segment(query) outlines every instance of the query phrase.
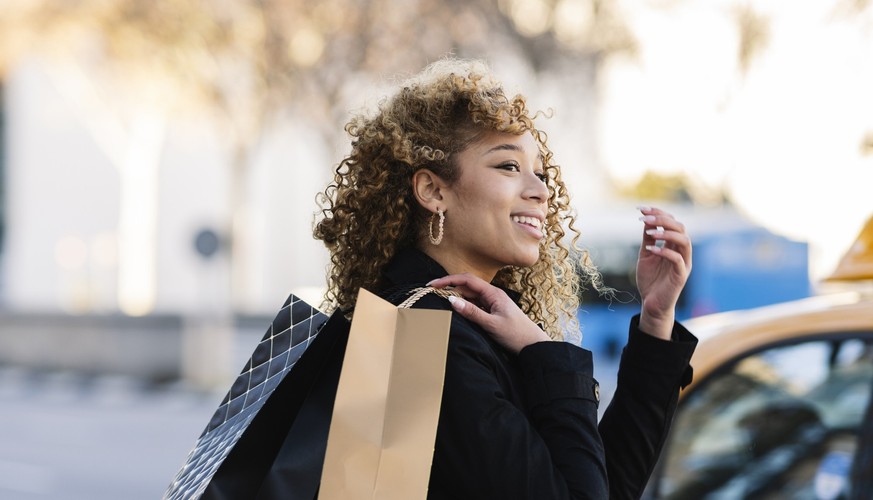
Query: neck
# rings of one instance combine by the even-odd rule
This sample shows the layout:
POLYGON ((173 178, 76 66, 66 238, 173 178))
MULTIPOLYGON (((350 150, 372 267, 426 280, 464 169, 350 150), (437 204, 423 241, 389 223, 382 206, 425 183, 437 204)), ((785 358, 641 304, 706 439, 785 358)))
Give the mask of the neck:
POLYGON ((429 243, 419 243, 418 248, 427 255, 442 266, 449 275, 456 274, 469 273, 480 278, 489 283, 493 280, 500 268, 475 263, 461 255, 454 252, 444 245, 433 245, 429 243))

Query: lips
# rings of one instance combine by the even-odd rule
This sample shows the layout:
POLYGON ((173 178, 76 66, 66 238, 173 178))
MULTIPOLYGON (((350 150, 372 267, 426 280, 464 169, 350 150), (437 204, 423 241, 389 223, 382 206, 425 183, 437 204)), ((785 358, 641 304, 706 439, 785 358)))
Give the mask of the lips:
POLYGON ((535 217, 525 216, 519 216, 515 215, 511 217, 514 222, 530 226, 534 228, 539 229, 542 225, 541 220, 535 217))
POLYGON ((539 240, 540 240, 545 236, 542 229, 543 221, 540 217, 525 215, 512 215, 511 217, 512 221, 519 225, 520 228, 532 236, 539 240))

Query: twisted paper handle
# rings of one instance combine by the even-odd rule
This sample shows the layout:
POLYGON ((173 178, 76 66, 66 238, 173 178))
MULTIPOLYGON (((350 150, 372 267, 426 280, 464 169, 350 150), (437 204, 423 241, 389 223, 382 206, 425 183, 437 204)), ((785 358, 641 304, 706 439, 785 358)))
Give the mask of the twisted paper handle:
POLYGON ((449 296, 453 296, 461 298, 461 294, 453 289, 447 288, 438 289, 433 287, 426 286, 413 289, 408 292, 412 294, 397 307, 402 308, 409 308, 426 295, 430 293, 433 293, 439 296, 447 299, 449 296))

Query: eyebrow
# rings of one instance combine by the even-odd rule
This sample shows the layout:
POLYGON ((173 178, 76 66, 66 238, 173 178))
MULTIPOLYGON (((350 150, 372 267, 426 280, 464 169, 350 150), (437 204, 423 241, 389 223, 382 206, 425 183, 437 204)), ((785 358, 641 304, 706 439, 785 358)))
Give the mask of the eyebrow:
MULTIPOLYGON (((496 151, 514 151, 523 153, 524 149, 520 146, 516 144, 505 143, 493 147, 481 155, 485 156, 492 153, 496 151)), ((539 160, 543 161, 543 155, 539 151, 537 156, 539 160)))
POLYGON ((505 150, 523 152, 523 148, 520 146, 515 144, 505 143, 506 144, 501 144, 494 147, 485 152, 483 156, 491 153, 497 151, 505 150))

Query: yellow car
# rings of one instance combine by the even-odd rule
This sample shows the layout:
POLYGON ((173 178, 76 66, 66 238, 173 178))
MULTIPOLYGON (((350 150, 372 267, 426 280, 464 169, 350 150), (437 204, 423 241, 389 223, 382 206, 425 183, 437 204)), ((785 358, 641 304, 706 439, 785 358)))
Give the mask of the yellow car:
POLYGON ((695 383, 683 392, 672 430, 645 496, 660 499, 833 499, 844 498, 873 499, 873 299, 873 217, 829 280, 843 282, 847 291, 756 309, 717 314, 688 321, 689 328, 701 339, 692 362, 695 372, 695 383))

